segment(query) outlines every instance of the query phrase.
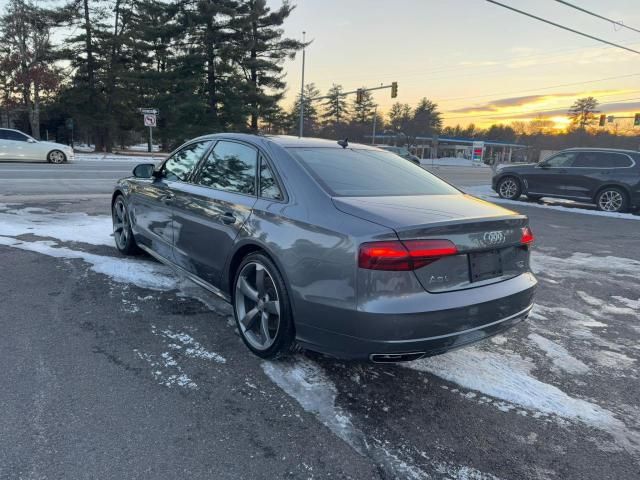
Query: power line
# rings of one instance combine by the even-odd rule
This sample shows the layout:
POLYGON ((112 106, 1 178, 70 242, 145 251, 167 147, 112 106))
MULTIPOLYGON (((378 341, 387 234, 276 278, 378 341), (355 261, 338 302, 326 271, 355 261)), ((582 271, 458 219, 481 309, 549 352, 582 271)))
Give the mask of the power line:
POLYGON ((557 2, 565 5, 580 11, 587 14, 607 21, 624 28, 640 33, 640 30, 626 25, 621 21, 617 21, 598 14, 585 9, 581 7, 568 2, 564 0, 556 0, 557 2))
POLYGON ((554 26, 602 43, 622 49, 633 53, 640 54, 640 51, 629 48, 622 45, 611 42, 571 28, 534 15, 493 0, 485 0, 488 2, 494 4, 537 20, 554 26))
MULTIPOLYGON (((443 120, 452 120, 470 118, 493 118, 497 119, 506 118, 511 118, 515 115, 520 115, 537 113, 558 111, 563 110, 568 110, 571 106, 566 107, 550 108, 535 110, 526 111, 521 113, 514 112, 510 113, 496 114, 472 115, 465 116, 451 117, 443 117, 443 120)), ((635 98, 631 98, 616 100, 612 103, 618 103, 634 101, 640 100, 640 97, 636 97, 635 98)), ((606 103, 602 105, 607 105, 606 103)))

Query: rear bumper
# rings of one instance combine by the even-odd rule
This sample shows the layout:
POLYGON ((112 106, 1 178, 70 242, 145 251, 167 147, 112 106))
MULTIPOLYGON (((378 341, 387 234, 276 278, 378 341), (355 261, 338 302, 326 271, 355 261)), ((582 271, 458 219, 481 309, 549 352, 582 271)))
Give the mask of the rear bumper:
POLYGON ((351 312, 350 316, 342 316, 342 328, 326 329, 317 324, 313 326, 306 324, 297 325, 298 340, 304 347, 340 358, 371 359, 371 355, 393 355, 418 353, 422 356, 432 356, 482 340, 505 331, 528 317, 532 307, 534 294, 537 282, 531 273, 491 286, 504 289, 503 296, 481 302, 478 294, 484 287, 477 288, 472 296, 466 291, 452 292, 463 298, 471 298, 471 303, 450 308, 442 308, 441 296, 451 294, 432 294, 428 297, 440 297, 433 303, 440 304, 436 310, 397 314, 364 312, 351 312))

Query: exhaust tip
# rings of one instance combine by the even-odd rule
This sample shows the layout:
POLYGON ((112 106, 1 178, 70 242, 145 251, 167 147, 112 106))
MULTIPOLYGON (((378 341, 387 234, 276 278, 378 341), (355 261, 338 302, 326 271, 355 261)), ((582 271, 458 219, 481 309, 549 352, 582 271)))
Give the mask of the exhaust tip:
POLYGON ((421 358, 425 355, 425 352, 409 352, 411 353, 387 354, 371 354, 369 358, 374 363, 396 363, 407 362, 417 360, 421 358))

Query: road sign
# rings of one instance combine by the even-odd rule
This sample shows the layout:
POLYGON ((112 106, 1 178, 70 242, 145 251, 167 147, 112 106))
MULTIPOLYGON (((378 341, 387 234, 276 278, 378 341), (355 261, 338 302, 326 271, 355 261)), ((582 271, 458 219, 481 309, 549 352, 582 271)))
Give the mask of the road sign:
POLYGON ((156 115, 152 113, 145 113, 144 116, 144 126, 147 127, 156 127, 156 115))
POLYGON ((484 142, 480 141, 474 141, 472 145, 472 153, 471 157, 472 163, 482 163, 483 159, 484 147, 484 142))
POLYGON ((154 108, 138 108, 139 112, 143 114, 152 114, 157 115, 159 114, 159 110, 154 108))

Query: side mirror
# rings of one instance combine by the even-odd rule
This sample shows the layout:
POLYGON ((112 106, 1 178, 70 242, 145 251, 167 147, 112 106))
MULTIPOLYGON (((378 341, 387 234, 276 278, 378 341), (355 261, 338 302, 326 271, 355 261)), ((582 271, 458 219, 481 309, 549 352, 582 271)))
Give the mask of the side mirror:
POLYGON ((31 138, 27 139, 27 142, 30 143, 37 143, 37 140, 33 139, 34 138, 31 138))
POLYGON ((546 169, 550 168, 549 164, 545 162, 543 162, 537 165, 541 168, 546 169))
POLYGON ((148 179, 154 177, 155 165, 153 164, 139 164, 133 169, 133 173, 134 177, 139 178, 144 178, 148 179))

